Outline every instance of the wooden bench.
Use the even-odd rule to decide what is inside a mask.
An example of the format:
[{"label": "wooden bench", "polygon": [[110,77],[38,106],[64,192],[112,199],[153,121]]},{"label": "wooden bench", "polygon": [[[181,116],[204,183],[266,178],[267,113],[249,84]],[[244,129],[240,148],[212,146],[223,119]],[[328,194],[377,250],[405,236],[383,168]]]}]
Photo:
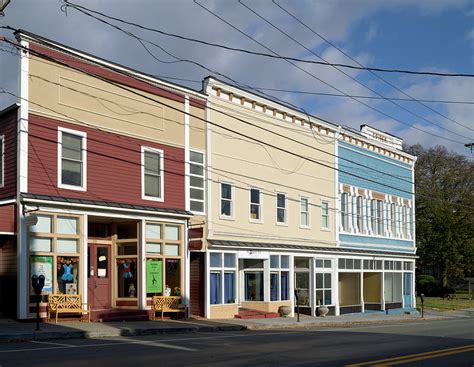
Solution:
[{"label": "wooden bench", "polygon": [[57,324],[58,320],[58,316],[60,313],[79,314],[81,315],[81,320],[83,322],[84,314],[88,315],[88,322],[90,322],[90,308],[88,304],[82,303],[82,299],[81,295],[61,294],[49,294],[48,296],[47,313],[48,321],[50,321],[52,313],[55,313],[55,319]]},{"label": "wooden bench", "polygon": [[174,312],[179,313],[183,311],[185,320],[187,316],[187,307],[185,304],[181,304],[182,300],[181,296],[154,296],[152,302],[152,319],[155,320],[156,312],[161,312],[161,320],[163,320],[163,316],[165,312]]}]

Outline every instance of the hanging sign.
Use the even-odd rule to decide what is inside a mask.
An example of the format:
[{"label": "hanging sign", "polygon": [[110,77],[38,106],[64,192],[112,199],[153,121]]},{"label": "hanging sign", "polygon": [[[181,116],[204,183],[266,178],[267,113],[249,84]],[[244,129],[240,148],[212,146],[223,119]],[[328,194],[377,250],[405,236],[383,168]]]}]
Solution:
[{"label": "hanging sign", "polygon": [[148,259],[146,262],[146,289],[147,293],[162,293],[163,289],[162,288],[162,260],[156,260]]},{"label": "hanging sign", "polygon": [[40,276],[38,275],[42,275],[45,277],[45,281],[44,286],[41,293],[52,293],[53,289],[53,285],[52,278],[53,275],[52,258],[51,256],[31,256],[30,260],[31,272],[31,276],[35,275]]}]

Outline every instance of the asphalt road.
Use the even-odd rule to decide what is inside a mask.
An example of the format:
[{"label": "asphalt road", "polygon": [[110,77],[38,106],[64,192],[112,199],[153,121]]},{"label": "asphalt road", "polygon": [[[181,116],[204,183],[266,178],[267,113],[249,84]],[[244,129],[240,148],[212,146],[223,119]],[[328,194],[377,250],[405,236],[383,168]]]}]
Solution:
[{"label": "asphalt road", "polygon": [[82,366],[90,367],[97,366],[129,367],[148,366],[182,366],[195,365],[210,366],[325,366],[366,366],[377,365],[390,366],[394,365],[413,366],[474,366],[474,318],[463,318],[437,321],[422,321],[405,324],[362,326],[351,328],[300,329],[296,330],[223,332],[181,334],[126,338],[116,338],[88,340],[59,340],[4,344],[0,344],[0,367],[43,366],[59,366],[63,367]]}]

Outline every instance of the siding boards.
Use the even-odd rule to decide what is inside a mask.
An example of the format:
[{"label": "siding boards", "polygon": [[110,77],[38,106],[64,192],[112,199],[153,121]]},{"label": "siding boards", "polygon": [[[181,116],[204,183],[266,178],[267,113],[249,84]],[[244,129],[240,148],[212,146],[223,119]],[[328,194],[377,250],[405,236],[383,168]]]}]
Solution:
[{"label": "siding boards", "polygon": [[17,276],[16,247],[16,238],[13,236],[0,235],[0,315],[4,316],[15,317],[16,315],[16,294]]},{"label": "siding boards", "polygon": [[17,157],[17,112],[18,108],[14,107],[11,111],[6,112],[4,115],[0,116],[0,136],[4,135],[5,138],[4,145],[5,150],[4,155],[4,184],[3,188],[0,188],[0,199],[5,198],[14,197],[16,194],[16,185],[17,165],[16,161]]},{"label": "siding boards", "polygon": [[0,233],[3,232],[12,233],[16,233],[16,204],[12,204],[8,205],[0,206]]},{"label": "siding boards", "polygon": [[[62,122],[55,120],[30,114],[29,119],[29,170],[28,181],[30,193],[108,201],[141,205],[181,209],[185,208],[184,197],[184,149],[145,141],[138,139]],[[58,156],[58,126],[80,131],[87,132],[87,192],[58,188]],[[141,199],[141,146],[164,150],[164,202],[159,202]]]}]

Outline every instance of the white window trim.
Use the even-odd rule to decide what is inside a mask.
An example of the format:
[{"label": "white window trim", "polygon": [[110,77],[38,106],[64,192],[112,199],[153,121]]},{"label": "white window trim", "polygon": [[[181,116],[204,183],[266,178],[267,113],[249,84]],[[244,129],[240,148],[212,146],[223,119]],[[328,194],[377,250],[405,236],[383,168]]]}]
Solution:
[{"label": "white window trim", "polygon": [[[321,211],[321,230],[326,231],[331,231],[330,214],[330,202],[326,200],[321,200],[321,207],[320,205]],[[324,227],[323,222],[323,205],[324,203],[327,204],[327,215],[328,221],[327,219],[328,225],[327,227]]]},{"label": "white window trim", "polygon": [[5,135],[0,135],[0,143],[2,155],[0,158],[1,158],[0,171],[0,176],[1,180],[0,184],[0,188],[3,188],[5,185],[5,176],[4,172],[5,162]]},{"label": "white window trim", "polygon": [[203,182],[203,198],[205,198],[201,200],[199,199],[192,199],[191,196],[191,189],[202,189],[191,185],[190,179],[189,183],[189,208],[191,208],[191,201],[198,201],[203,203],[203,205],[204,211],[194,211],[190,210],[194,213],[199,214],[205,214],[206,210],[206,167],[205,169],[206,156],[204,151],[202,151],[194,149],[190,149],[190,156],[191,158],[191,153],[198,153],[203,155],[203,163],[192,162],[190,158],[189,161],[189,176],[197,177],[201,177],[199,176],[191,173],[191,164],[194,164],[202,166],[203,170],[203,176],[202,174]]},{"label": "white window trim", "polygon": [[[235,220],[234,213],[234,187],[233,183],[225,181],[219,181],[219,217],[220,219],[229,220]],[[231,189],[231,197],[230,201],[231,205],[230,210],[230,216],[224,215],[222,213],[222,184],[225,184],[230,185]]]},{"label": "white window trim", "polygon": [[[254,223],[263,223],[263,206],[262,197],[263,197],[262,193],[262,189],[257,187],[249,187],[249,204],[248,208],[249,212],[248,211],[249,217],[249,222]],[[258,190],[259,192],[259,210],[260,218],[258,219],[252,219],[251,216],[251,204],[252,206],[251,197],[251,191],[253,190]],[[258,204],[253,204],[256,205]]]},{"label": "white window trim", "polygon": [[[239,262],[238,253],[234,252],[226,251],[209,251],[209,254],[213,253],[217,253],[221,254],[221,263],[219,267],[211,267],[209,261],[209,274],[214,273],[221,273],[221,301],[224,301],[225,285],[225,273],[234,272],[234,292],[235,298],[233,303],[228,303],[222,302],[214,304],[210,304],[211,307],[215,306],[230,305],[234,305],[238,303],[238,283],[237,285],[239,270],[238,264]],[[235,260],[234,267],[225,267],[225,262],[224,258],[225,254],[234,254]]]},{"label": "white window trim", "polygon": [[[160,149],[142,146],[141,149],[141,191],[143,200],[148,200],[160,202],[164,202],[164,151]],[[145,195],[145,152],[147,151],[160,154],[160,175],[161,197],[154,197]]]},{"label": "white window trim", "polygon": [[[311,229],[311,201],[309,197],[301,196],[300,194],[299,199],[299,222],[300,228],[305,229]],[[305,225],[301,223],[301,216],[302,212],[301,208],[302,200],[306,198],[308,205],[307,211],[308,215],[308,225]]]},{"label": "white window trim", "polygon": [[[276,225],[281,226],[288,226],[288,217],[289,219],[288,212],[288,198],[287,193],[281,192],[276,192],[276,197],[275,195],[276,203],[275,201],[276,213]],[[278,195],[284,195],[285,199],[284,200],[284,205],[285,215],[284,220],[283,222],[279,222],[278,219],[278,208],[279,210],[278,203]]]},{"label": "white window trim", "polygon": [[[58,146],[57,179],[58,187],[63,189],[79,191],[87,191],[87,132],[79,131],[61,127],[58,127]],[[76,186],[72,185],[62,184],[61,180],[62,176],[62,137],[63,133],[67,133],[73,135],[80,136],[82,139],[81,146],[82,144],[82,186]]]}]

